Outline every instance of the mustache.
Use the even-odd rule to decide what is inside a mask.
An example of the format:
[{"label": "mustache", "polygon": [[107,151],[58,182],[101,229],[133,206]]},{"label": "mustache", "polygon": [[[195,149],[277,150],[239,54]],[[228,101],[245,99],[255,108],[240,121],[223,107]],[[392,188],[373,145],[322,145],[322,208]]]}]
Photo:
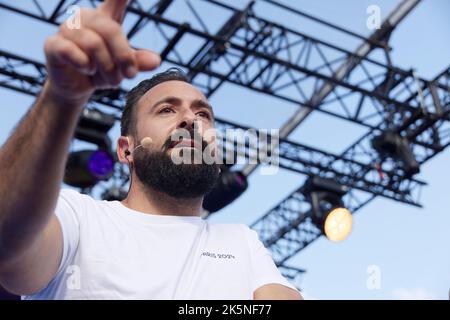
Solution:
[{"label": "mustache", "polygon": [[173,142],[180,140],[183,138],[186,138],[185,132],[188,131],[189,135],[188,138],[194,140],[195,140],[195,137],[200,137],[201,139],[202,140],[197,142],[201,142],[202,150],[203,152],[209,144],[208,142],[201,137],[200,133],[194,129],[179,129],[181,130],[177,130],[169,136],[163,144],[162,149],[163,152],[166,152],[171,146]]}]

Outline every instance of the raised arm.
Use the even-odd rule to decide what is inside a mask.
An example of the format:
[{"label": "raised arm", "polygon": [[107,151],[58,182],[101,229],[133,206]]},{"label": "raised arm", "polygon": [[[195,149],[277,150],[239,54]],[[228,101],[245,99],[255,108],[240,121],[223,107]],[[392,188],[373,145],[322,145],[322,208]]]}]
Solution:
[{"label": "raised arm", "polygon": [[62,237],[61,228],[54,212],[64,172],[68,149],[81,111],[91,95],[96,89],[113,87],[118,85],[124,77],[133,78],[138,71],[151,70],[159,66],[160,60],[156,54],[148,51],[132,49],[122,31],[121,23],[128,0],[107,0],[95,9],[84,9],[80,10],[81,24],[80,29],[70,29],[67,24],[61,25],[58,33],[47,40],[44,47],[47,62],[48,76],[42,91],[31,108],[18,125],[11,136],[0,150],[0,192],[3,196],[0,202],[0,285],[17,294],[32,294],[44,288],[55,275],[62,256]]}]

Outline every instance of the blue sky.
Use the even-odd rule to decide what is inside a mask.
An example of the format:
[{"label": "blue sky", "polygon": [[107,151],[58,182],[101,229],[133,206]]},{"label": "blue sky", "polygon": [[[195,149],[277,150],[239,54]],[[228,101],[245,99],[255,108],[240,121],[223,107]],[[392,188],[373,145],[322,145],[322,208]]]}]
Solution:
[{"label": "blue sky", "polygon": [[[421,200],[424,205],[423,210],[384,199],[378,198],[354,215],[354,228],[349,238],[340,243],[333,243],[322,237],[290,260],[289,264],[308,269],[301,282],[306,298],[329,299],[380,299],[415,298],[448,299],[450,284],[450,199],[448,192],[450,153],[448,149],[423,166],[419,177],[430,184],[424,188]],[[423,0],[393,33],[390,44],[393,48],[392,56],[394,65],[406,69],[415,68],[420,76],[430,79],[450,64],[450,23],[444,13],[450,12],[450,2],[446,0]],[[217,115],[259,128],[277,128],[296,110],[297,106],[229,85],[225,85],[210,99]],[[211,216],[212,222],[243,223],[250,224],[293,190],[301,185],[304,177],[281,169],[275,176],[262,176],[257,170],[249,179],[250,187],[243,196],[222,211]],[[288,4],[364,35],[371,33],[366,26],[366,7],[374,3],[380,7],[382,17],[386,16],[399,1],[373,0],[313,1],[285,1]],[[54,28],[0,10],[0,49],[43,61],[42,45],[46,37],[54,32]],[[339,152],[364,132],[361,128],[327,116],[313,114],[290,136],[293,140],[335,152]],[[0,88],[0,144],[5,141],[14,126],[32,103],[32,98]],[[258,13],[279,21],[301,31],[352,50],[358,42],[318,26],[274,10],[269,11],[262,6]],[[367,288],[368,266],[376,266],[380,272],[381,288],[373,290]],[[157,49],[163,42],[155,36],[136,40],[139,45]],[[124,83],[124,87],[130,87],[150,74],[142,74],[135,80]],[[110,131],[113,139],[118,138],[118,127]],[[243,6],[247,1],[233,0],[234,6]],[[215,20],[214,12],[205,19]],[[75,143],[73,148],[82,148],[81,144]],[[181,12],[168,12],[175,17]]]}]

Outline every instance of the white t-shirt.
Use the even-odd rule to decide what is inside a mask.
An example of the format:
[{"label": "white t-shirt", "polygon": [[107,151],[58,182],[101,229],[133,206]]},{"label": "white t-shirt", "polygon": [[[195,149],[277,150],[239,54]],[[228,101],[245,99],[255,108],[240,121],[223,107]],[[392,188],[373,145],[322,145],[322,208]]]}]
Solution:
[{"label": "white t-shirt", "polygon": [[23,299],[252,299],[254,290],[266,284],[277,283],[295,289],[280,273],[274,263],[270,253],[259,240],[256,232],[242,224],[213,224],[199,217],[162,216],[143,213],[127,208],[118,201],[100,201],[72,190],[62,189],[55,212],[61,224],[64,242],[62,259],[57,274],[45,289],[33,295],[23,297]]}]

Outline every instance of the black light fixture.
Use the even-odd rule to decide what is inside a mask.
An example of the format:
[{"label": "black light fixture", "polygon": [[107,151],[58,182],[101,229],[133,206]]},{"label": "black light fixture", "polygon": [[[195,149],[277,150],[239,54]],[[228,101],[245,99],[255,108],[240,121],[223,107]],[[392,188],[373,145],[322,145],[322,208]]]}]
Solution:
[{"label": "black light fixture", "polygon": [[109,150],[111,149],[111,141],[108,136],[108,132],[114,125],[116,120],[114,115],[105,113],[97,109],[89,109],[85,108],[82,113],[78,122],[75,132],[75,138],[97,145],[100,149]]},{"label": "black light fixture", "polygon": [[75,133],[75,138],[97,145],[98,149],[74,151],[70,153],[66,165],[66,169],[63,181],[67,184],[82,189],[91,188],[100,181],[109,179],[113,172],[115,160],[111,150],[111,141],[108,136],[108,132],[115,123],[115,116],[104,113],[96,109],[84,109],[76,128]]},{"label": "black light fixture", "polygon": [[302,189],[302,192],[311,204],[311,217],[314,224],[325,234],[327,238],[333,241],[340,241],[345,239],[351,231],[352,227],[352,216],[349,210],[344,205],[342,198],[348,191],[347,187],[342,185],[331,179],[313,176],[307,180]]},{"label": "black light fixture", "polygon": [[82,150],[78,151],[72,152],[69,155],[66,166],[66,170],[64,178],[64,183],[81,189],[88,188],[93,186],[102,180],[107,180],[112,176],[114,165],[114,160],[112,156],[109,152],[102,150]]},{"label": "black light fixture", "polygon": [[403,166],[403,170],[407,176],[411,176],[420,172],[420,166],[415,157],[413,153],[411,148],[410,143],[407,138],[402,136],[394,131],[388,130],[375,137],[372,141],[372,145],[375,150],[383,157],[390,157],[401,162]]},{"label": "black light fixture", "polygon": [[212,191],[205,196],[203,203],[203,208],[209,213],[213,213],[218,211],[228,205],[239,197],[248,187],[248,183],[247,178],[242,172],[238,171],[230,171],[227,166],[223,166],[221,173],[217,182],[215,186]]}]

